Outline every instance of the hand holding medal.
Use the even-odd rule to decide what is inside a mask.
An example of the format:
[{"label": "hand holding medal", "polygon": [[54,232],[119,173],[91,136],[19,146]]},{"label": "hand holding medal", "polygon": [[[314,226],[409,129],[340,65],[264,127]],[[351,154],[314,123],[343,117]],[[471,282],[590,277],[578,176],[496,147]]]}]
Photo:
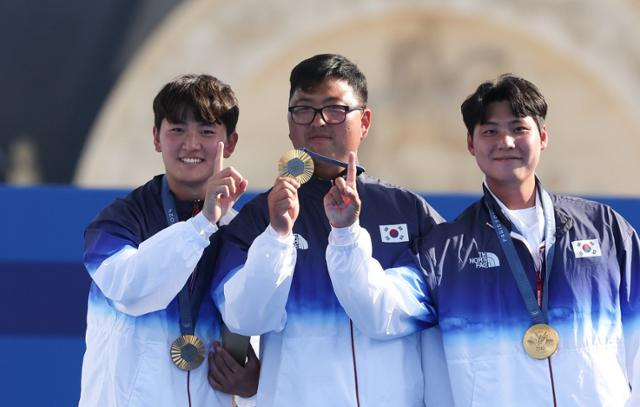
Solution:
[{"label": "hand holding medal", "polygon": [[268,196],[268,203],[270,223],[271,227],[281,236],[289,236],[292,232],[293,226],[299,213],[298,189],[301,184],[309,180],[313,174],[314,165],[310,155],[301,150],[291,150],[284,154],[278,164],[278,170],[279,174]]}]

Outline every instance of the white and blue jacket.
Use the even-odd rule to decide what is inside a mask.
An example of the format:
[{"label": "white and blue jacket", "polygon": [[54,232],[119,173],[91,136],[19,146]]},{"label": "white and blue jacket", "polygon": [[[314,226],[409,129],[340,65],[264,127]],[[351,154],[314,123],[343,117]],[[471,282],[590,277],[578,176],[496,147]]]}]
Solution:
[{"label": "white and blue jacket", "polygon": [[[171,343],[180,335],[178,302],[176,296],[196,267],[202,274],[213,270],[217,231],[201,213],[192,218],[193,202],[175,201],[180,219],[189,219],[174,224],[168,227],[161,199],[161,176],[157,176],[122,199],[117,200],[104,209],[85,230],[84,262],[92,280],[88,301],[86,350],[83,361],[80,406],[168,406],[189,406],[188,390],[194,407],[231,406],[231,396],[212,389],[207,380],[207,362],[188,373],[177,368],[170,359],[169,351]],[[195,333],[204,342],[206,351],[211,350],[211,343],[220,338],[220,318],[209,295],[205,294],[201,305]],[[226,223],[234,216],[230,212],[219,223]]]},{"label": "white and blue jacket", "polygon": [[[452,223],[439,226],[420,243],[419,255],[431,292],[443,338],[454,398],[457,406],[553,406],[554,397],[558,406],[599,406],[616,407],[640,405],[640,263],[640,241],[637,234],[625,220],[608,206],[578,198],[549,194],[553,203],[556,227],[555,253],[548,283],[548,323],[560,334],[558,351],[547,360],[534,360],[523,351],[522,338],[531,321],[490,220],[486,206],[490,206],[508,228],[510,224],[489,192],[485,190],[484,197],[467,209]],[[533,260],[523,237],[511,232],[512,239],[533,289],[536,283]],[[635,390],[631,396],[631,385]]]},{"label": "white and blue jacket", "polygon": [[[420,321],[409,321],[413,333],[394,340],[381,340],[366,335],[351,322],[359,316],[357,310],[346,309],[336,294],[341,291],[348,293],[355,288],[329,271],[341,268],[335,262],[332,250],[340,250],[340,231],[333,233],[324,213],[323,198],[331,186],[331,182],[314,177],[298,190],[300,213],[294,225],[292,235],[282,240],[270,226],[266,192],[245,205],[226,229],[216,268],[216,277],[226,274],[225,278],[215,281],[213,296],[227,325],[233,331],[247,335],[261,334],[261,375],[257,398],[259,407],[316,406],[384,406],[423,407],[423,393],[420,330],[426,326]],[[357,179],[357,189],[362,202],[359,224],[371,237],[370,254],[383,269],[414,262],[407,249],[418,237],[426,235],[441,218],[420,196],[361,174]],[[402,276],[408,284],[421,289],[419,273],[411,272]],[[376,307],[376,312],[384,312],[384,304],[376,303],[367,307]]]},{"label": "white and blue jacket", "polygon": [[[439,323],[455,406],[555,406],[579,406],[640,406],[640,265],[640,241],[636,232],[621,216],[607,206],[582,199],[550,194],[554,206],[556,242],[548,289],[548,322],[560,335],[558,351],[548,359],[536,360],[525,354],[522,341],[524,333],[532,323],[489,217],[487,203],[511,231],[511,224],[489,192],[485,191],[484,197],[464,211],[454,222],[437,225],[417,246],[419,260],[428,288],[421,292],[394,278],[383,295],[415,298],[414,315],[392,311],[398,307],[391,302],[388,325],[403,333],[411,332],[411,322],[415,319],[429,323]],[[512,231],[511,236],[533,290],[536,283],[534,261],[525,239]],[[384,330],[373,317],[356,321],[363,330],[383,334]],[[350,299],[351,306],[366,302],[366,295]],[[343,257],[353,259],[356,248]],[[386,273],[399,273],[392,269]]]}]

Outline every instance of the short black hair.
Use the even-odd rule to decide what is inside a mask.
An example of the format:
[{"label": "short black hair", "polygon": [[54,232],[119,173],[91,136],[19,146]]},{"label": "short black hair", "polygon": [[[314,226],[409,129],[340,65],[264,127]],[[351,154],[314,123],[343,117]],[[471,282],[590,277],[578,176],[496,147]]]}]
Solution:
[{"label": "short black hair", "polygon": [[231,87],[213,76],[204,74],[188,74],[181,76],[166,84],[155,97],[153,102],[154,120],[155,127],[159,129],[163,118],[174,123],[185,121],[188,112],[192,112],[196,121],[212,124],[216,123],[225,124],[227,136],[235,131],[239,115],[238,101]]},{"label": "short black hair", "polygon": [[368,100],[368,94],[366,77],[355,64],[342,55],[334,54],[319,54],[302,61],[292,69],[290,77],[290,88],[289,101],[297,89],[307,92],[327,79],[345,80],[350,86],[363,105],[366,105]]},{"label": "short black hair", "polygon": [[533,83],[512,74],[503,74],[496,79],[482,83],[473,94],[469,95],[461,105],[462,116],[469,135],[473,135],[475,126],[486,122],[487,107],[493,102],[508,102],[514,115],[521,117],[531,116],[536,123],[540,132],[547,113],[547,104],[543,95]]}]

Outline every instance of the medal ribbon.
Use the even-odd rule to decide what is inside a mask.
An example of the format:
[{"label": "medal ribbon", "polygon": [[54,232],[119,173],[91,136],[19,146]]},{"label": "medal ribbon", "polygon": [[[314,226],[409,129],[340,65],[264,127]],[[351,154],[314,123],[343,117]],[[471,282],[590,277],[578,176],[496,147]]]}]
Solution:
[{"label": "medal ribbon", "polygon": [[[305,152],[311,156],[311,157],[324,162],[332,164],[337,165],[346,169],[348,167],[348,163],[347,163],[327,157],[312,151],[304,147],[299,149]],[[359,175],[365,171],[363,166],[356,164],[356,175]]]},{"label": "medal ribbon", "polygon": [[[190,294],[189,283],[188,280],[178,294],[180,321],[180,330],[182,335],[193,335],[200,305],[202,298],[202,294],[203,290],[199,286],[198,281],[191,281],[195,288],[192,297]],[[168,225],[171,226],[179,220],[174,201],[169,188],[167,177],[163,175],[162,184],[162,189],[161,194],[163,207]],[[191,278],[195,280],[195,274]]]},{"label": "medal ribbon", "polygon": [[548,321],[548,290],[549,278],[553,261],[555,246],[555,220],[552,201],[547,192],[540,188],[540,194],[545,221],[545,271],[544,284],[542,292],[542,303],[540,307],[531,288],[523,266],[509,233],[485,199],[485,203],[498,238],[526,307],[534,324],[542,323],[546,324]]}]

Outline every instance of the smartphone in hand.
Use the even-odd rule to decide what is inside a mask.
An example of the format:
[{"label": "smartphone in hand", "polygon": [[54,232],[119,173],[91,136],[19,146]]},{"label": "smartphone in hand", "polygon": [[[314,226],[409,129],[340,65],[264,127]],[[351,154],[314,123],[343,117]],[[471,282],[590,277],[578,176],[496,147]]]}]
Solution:
[{"label": "smartphone in hand", "polygon": [[221,333],[222,345],[241,366],[245,366],[249,344],[250,337],[233,333],[229,330],[225,324],[221,324]]}]

